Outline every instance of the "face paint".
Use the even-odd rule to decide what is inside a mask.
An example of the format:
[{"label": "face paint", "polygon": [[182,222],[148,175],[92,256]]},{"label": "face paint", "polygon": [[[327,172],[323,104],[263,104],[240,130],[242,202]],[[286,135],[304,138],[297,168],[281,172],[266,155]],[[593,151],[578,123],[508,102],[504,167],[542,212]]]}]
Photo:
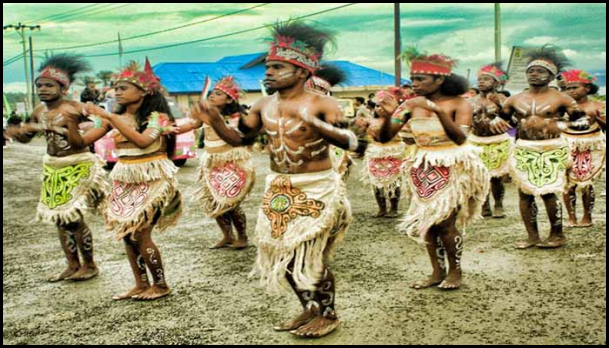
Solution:
[{"label": "face paint", "polygon": [[292,71],[288,72],[282,72],[277,74],[278,77],[278,81],[281,82],[285,81],[293,77],[294,76],[294,72]]}]

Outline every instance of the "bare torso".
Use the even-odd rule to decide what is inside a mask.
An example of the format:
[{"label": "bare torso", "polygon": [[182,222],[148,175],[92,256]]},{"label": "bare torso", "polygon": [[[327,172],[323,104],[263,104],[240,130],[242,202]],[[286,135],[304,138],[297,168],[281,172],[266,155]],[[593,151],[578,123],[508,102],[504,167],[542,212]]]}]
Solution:
[{"label": "bare torso", "polygon": [[261,108],[261,117],[264,128],[269,137],[271,156],[271,169],[276,173],[295,174],[310,173],[323,171],[331,169],[332,165],[329,155],[329,143],[323,138],[318,130],[303,120],[303,114],[314,116],[324,120],[324,116],[317,107],[318,102],[320,98],[328,98],[310,93],[306,93],[296,100],[281,101],[277,94],[266,98]]},{"label": "bare torso", "polygon": [[528,140],[546,140],[559,138],[566,127],[568,120],[563,117],[569,108],[577,108],[575,101],[569,97],[552,89],[550,89],[543,93],[533,94],[529,92],[525,92],[508,99],[507,106],[512,109],[514,115],[518,121],[518,135],[519,139]]},{"label": "bare torso", "polygon": [[[490,128],[490,124],[498,115],[500,111],[499,107],[494,103],[487,99],[487,97],[482,94],[468,100],[473,105],[473,119],[472,130],[474,135],[482,137],[487,137],[496,135]],[[505,97],[501,95],[500,100],[505,101]]]},{"label": "bare torso", "polygon": [[[64,116],[65,109],[71,107],[76,108],[76,110],[82,110],[83,105],[77,102],[71,101],[63,101],[57,108],[49,109],[45,104],[41,105],[35,109],[32,115],[32,122],[41,124],[46,129],[55,127],[67,130],[67,120]],[[67,136],[48,130],[44,133],[47,145],[47,154],[56,157],[64,157],[89,151],[87,147],[81,148],[75,147],[68,142]],[[87,120],[83,118],[83,123]]]}]

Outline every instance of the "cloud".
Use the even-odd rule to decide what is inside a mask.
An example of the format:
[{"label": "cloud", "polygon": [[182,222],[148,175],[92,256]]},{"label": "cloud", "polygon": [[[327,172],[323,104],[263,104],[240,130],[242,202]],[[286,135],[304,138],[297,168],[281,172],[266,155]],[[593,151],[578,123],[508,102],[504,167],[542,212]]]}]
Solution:
[{"label": "cloud", "polygon": [[564,49],[563,52],[567,58],[571,59],[575,59],[579,57],[579,55],[578,51],[570,49]]},{"label": "cloud", "polygon": [[532,38],[531,38],[524,41],[524,44],[528,46],[542,46],[546,44],[554,44],[558,41],[558,37],[550,36],[537,36]]},{"label": "cloud", "polygon": [[6,93],[25,93],[27,89],[26,84],[22,82],[14,82],[12,83],[4,83],[3,86],[3,92]]},{"label": "cloud", "polygon": [[[578,68],[593,70],[606,69],[606,4],[540,4],[503,4],[503,58],[507,61],[512,46],[527,45],[539,47],[547,43],[555,43],[566,49]],[[459,74],[494,60],[493,4],[436,4],[402,4],[403,46],[417,44],[421,49],[431,52],[443,52],[460,60]],[[195,22],[221,14],[254,6],[249,3],[193,4],[172,4],[163,3],[126,7],[119,10],[58,23],[45,23],[41,32],[35,33],[34,40],[35,49],[73,46],[115,40],[119,29],[124,38]],[[343,59],[390,73],[393,69],[393,3],[360,3],[353,6],[307,19],[311,23],[336,30],[338,35],[338,51],[327,56],[329,60]],[[149,48],[221,35],[246,29],[343,5],[336,3],[274,3],[260,9],[179,30],[123,42],[125,51]],[[267,33],[262,30],[200,43],[141,53],[125,55],[124,60],[136,59],[141,61],[146,54],[154,63],[189,61],[212,62],[224,56],[260,52],[267,47],[261,40]],[[5,24],[45,17],[82,8],[85,4],[3,4],[3,20]],[[3,38],[3,55],[5,60],[17,55],[21,49],[17,35],[6,32]],[[118,56],[88,58],[97,70],[115,70],[118,65]],[[3,83],[23,80],[23,64],[16,63],[4,69]],[[75,53],[87,55],[113,53],[117,51],[117,42],[106,45],[75,50]]]}]

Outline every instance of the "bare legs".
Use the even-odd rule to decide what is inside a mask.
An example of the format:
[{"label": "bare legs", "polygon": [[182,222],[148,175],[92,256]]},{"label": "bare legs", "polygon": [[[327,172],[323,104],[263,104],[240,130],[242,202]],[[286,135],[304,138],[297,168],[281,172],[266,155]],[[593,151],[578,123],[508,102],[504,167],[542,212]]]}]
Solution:
[{"label": "bare legs", "polygon": [[387,199],[384,190],[380,189],[374,189],[375,198],[379,207],[379,213],[374,217],[379,218],[385,217],[390,218],[395,218],[399,217],[399,204],[401,196],[401,190],[398,188],[395,193],[395,197],[389,198],[390,210],[388,211]]},{"label": "bare legs", "polygon": [[520,207],[521,215],[527,231],[528,237],[527,241],[516,242],[516,249],[527,249],[536,246],[542,248],[557,248],[563,246],[567,240],[563,232],[562,217],[562,205],[557,196],[553,194],[547,195],[542,197],[551,223],[551,230],[549,238],[542,243],[540,236],[537,218],[539,213],[539,209],[535,201],[535,197],[527,195],[520,191]]},{"label": "bare legs", "polygon": [[592,213],[594,209],[596,198],[595,191],[593,186],[590,186],[582,190],[582,196],[584,211],[584,215],[581,223],[578,221],[576,213],[577,197],[577,188],[575,187],[570,189],[564,196],[564,201],[569,217],[568,227],[576,227],[585,228],[593,226]]},{"label": "bare legs", "polygon": [[[58,224],[58,229],[60,242],[68,263],[68,268],[60,274],[49,279],[50,282],[56,282],[64,280],[85,281],[95,277],[100,273],[94,261],[93,235],[91,231],[82,218],[80,222],[64,225]],[[82,263],[79,257],[79,251],[82,258]]]},{"label": "bare legs", "polygon": [[[223,234],[223,239],[211,248],[209,249],[219,249],[228,247],[232,247],[238,250],[244,249],[248,246],[247,227],[247,221],[246,216],[241,207],[237,207],[237,208],[215,219],[216,220]],[[237,238],[235,239],[233,235],[233,225],[237,233]]]},{"label": "bare legs", "polygon": [[[463,251],[463,238],[456,226],[457,213],[441,224],[433,227],[426,235],[426,243],[427,251],[430,257],[433,272],[430,278],[415,283],[411,287],[418,290],[437,286],[442,289],[449,290],[459,289],[461,285],[462,275],[462,267],[461,263]],[[445,264],[448,259],[448,270]]]},{"label": "bare legs", "polygon": [[[167,285],[164,267],[160,252],[152,239],[152,233],[153,227],[148,227],[133,236],[127,236],[124,240],[130,265],[132,269],[136,284],[134,288],[121,295],[117,295],[113,299],[117,300],[132,299],[146,301],[151,301],[159,299],[169,295],[171,291],[170,287]],[[152,277],[152,285],[150,285],[147,271],[149,271]]]},{"label": "bare legs", "polygon": [[317,286],[315,291],[304,291],[298,288],[291,274],[293,270],[293,264],[291,264],[286,275],[288,282],[297,296],[303,308],[303,313],[298,316],[294,319],[286,322],[276,327],[275,331],[289,331],[296,336],[310,338],[318,338],[326,336],[336,330],[340,324],[337,316],[335,312],[335,278],[331,271],[326,267],[322,278]]}]

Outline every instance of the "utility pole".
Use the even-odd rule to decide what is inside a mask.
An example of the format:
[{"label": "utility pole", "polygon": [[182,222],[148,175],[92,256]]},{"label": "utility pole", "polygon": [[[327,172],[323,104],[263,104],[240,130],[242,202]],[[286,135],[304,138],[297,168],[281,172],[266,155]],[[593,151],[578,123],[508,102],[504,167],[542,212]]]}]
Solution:
[{"label": "utility pole", "polygon": [[29,37],[30,67],[31,74],[30,74],[32,90],[31,91],[31,101],[32,111],[35,109],[36,105],[35,81],[34,72],[35,71],[34,64],[34,56],[33,43],[33,39],[31,35]]},{"label": "utility pole", "polygon": [[397,87],[401,86],[402,64],[401,56],[402,52],[401,33],[401,12],[400,3],[394,3],[394,19],[395,41],[394,46],[395,82],[395,86]]},{"label": "utility pole", "polygon": [[495,62],[501,62],[502,58],[502,48],[501,19],[501,4],[496,2],[495,7]]},{"label": "utility pole", "polygon": [[[14,29],[18,34],[21,38],[21,41],[23,53],[26,86],[27,90],[26,95],[26,99],[28,106],[32,108],[31,111],[33,111],[34,106],[33,93],[34,89],[33,82],[33,74],[34,76],[33,65],[31,73],[32,78],[30,80],[30,73],[28,65],[28,59],[27,54],[28,50],[26,45],[27,45],[25,34],[25,30],[28,29],[31,31],[42,29],[40,25],[29,26],[22,23],[18,23],[17,25],[9,25],[3,26],[3,30],[9,30]],[[33,57],[33,53],[31,50],[30,53]]]}]

